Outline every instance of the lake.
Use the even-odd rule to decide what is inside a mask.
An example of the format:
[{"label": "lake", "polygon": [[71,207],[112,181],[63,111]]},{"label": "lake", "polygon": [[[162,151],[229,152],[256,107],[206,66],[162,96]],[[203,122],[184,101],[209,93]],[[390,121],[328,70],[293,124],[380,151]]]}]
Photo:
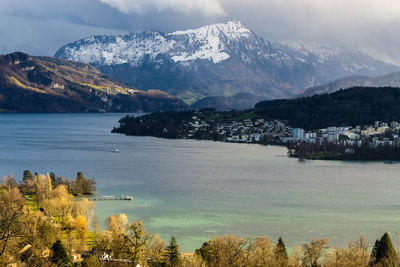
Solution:
[{"label": "lake", "polygon": [[[275,242],[281,235],[289,246],[299,245],[312,239],[327,237],[331,246],[347,245],[348,241],[357,239],[362,233],[371,244],[387,230],[396,244],[395,234],[400,228],[400,164],[386,165],[380,162],[304,161],[287,157],[285,148],[279,147],[190,140],[170,140],[147,137],[134,137],[109,133],[123,114],[0,114],[0,177],[11,173],[20,181],[25,169],[40,173],[52,172],[72,179],[80,170],[88,177],[96,178],[98,195],[132,195],[135,201],[112,201],[96,202],[96,214],[103,223],[110,214],[126,213],[130,220],[143,220],[149,230],[159,234],[168,242],[171,235],[176,237],[183,251],[192,251],[215,235],[233,233],[243,236],[269,235]],[[111,153],[116,148],[121,153]]]}]

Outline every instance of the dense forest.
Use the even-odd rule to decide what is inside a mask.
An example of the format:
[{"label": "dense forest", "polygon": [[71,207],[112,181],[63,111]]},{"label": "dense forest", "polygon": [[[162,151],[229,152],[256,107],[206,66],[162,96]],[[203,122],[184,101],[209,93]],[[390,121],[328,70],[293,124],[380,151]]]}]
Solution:
[{"label": "dense forest", "polygon": [[[119,127],[113,129],[113,133],[123,133],[128,135],[147,136],[152,136],[170,138],[176,138],[177,136],[180,125],[185,121],[188,121],[196,114],[192,111],[172,111],[168,112],[158,112],[147,115],[140,117],[128,116],[124,117],[119,120]],[[168,132],[167,132],[163,129],[168,129]]]},{"label": "dense forest", "polygon": [[[191,121],[194,116],[200,116],[196,111],[167,111],[165,112],[157,112],[138,117],[131,116],[127,115],[119,120],[119,127],[113,129],[112,132],[117,133],[123,133],[127,135],[140,136],[150,136],[168,138],[179,138],[182,131],[184,132],[185,124]],[[200,113],[201,116],[209,118],[218,113],[214,110],[216,109],[202,109]],[[197,136],[197,139],[212,139],[212,137],[208,138],[207,136]]]},{"label": "dense forest", "polygon": [[369,125],[376,121],[400,121],[400,89],[389,87],[376,88],[370,87],[357,87],[343,90],[329,94],[315,95],[311,97],[306,97],[290,100],[284,100],[262,101],[255,105],[255,114],[266,119],[278,119],[288,121],[288,124],[294,127],[299,127],[311,130],[323,128],[330,126],[344,126]]}]

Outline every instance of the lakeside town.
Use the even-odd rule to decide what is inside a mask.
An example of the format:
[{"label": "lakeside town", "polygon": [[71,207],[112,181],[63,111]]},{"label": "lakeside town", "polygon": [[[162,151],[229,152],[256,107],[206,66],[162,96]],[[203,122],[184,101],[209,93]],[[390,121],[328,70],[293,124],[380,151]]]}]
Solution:
[{"label": "lakeside town", "polygon": [[[261,118],[252,119],[248,118],[237,120],[228,121],[224,120],[219,121],[214,119],[208,120],[201,112],[197,112],[195,116],[189,121],[182,124],[177,138],[192,139],[205,139],[206,136],[211,137],[215,140],[227,142],[273,144],[286,144],[303,142],[316,144],[316,142],[354,146],[355,145],[361,146],[362,143],[368,141],[372,147],[382,145],[399,146],[400,123],[395,121],[388,123],[380,121],[376,121],[373,125],[362,125],[341,127],[333,126],[325,128],[308,131],[302,128],[294,128],[279,120],[274,120],[268,121]],[[169,131],[165,128],[164,131]]]}]

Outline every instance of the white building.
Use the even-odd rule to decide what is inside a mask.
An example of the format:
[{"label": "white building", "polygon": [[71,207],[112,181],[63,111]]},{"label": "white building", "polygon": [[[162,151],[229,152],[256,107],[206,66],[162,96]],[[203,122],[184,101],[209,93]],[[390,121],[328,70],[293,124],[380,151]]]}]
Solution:
[{"label": "white building", "polygon": [[304,129],[300,128],[294,128],[293,131],[293,138],[295,139],[302,140],[304,137]]},{"label": "white building", "polygon": [[338,131],[337,127],[328,127],[327,130],[327,134],[328,142],[331,143],[336,143],[338,140]]}]

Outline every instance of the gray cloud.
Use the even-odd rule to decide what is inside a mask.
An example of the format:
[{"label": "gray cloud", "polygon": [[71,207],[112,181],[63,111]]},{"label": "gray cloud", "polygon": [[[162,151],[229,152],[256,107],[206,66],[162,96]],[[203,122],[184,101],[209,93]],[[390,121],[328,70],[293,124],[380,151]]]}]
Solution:
[{"label": "gray cloud", "polygon": [[220,0],[100,0],[100,1],[109,5],[112,7],[116,8],[123,13],[131,13],[144,14],[154,10],[162,11],[167,10],[174,10],[183,13],[187,13],[200,12],[205,15],[223,15],[224,11],[219,1]]},{"label": "gray cloud", "polygon": [[233,18],[238,17],[253,28],[256,32],[268,39],[277,40],[289,40],[326,43],[347,46],[367,52],[384,60],[400,64],[400,52],[398,48],[400,37],[395,35],[400,25],[400,2],[396,0],[273,0],[247,0],[245,5],[240,0],[220,0],[227,14]]},{"label": "gray cloud", "polygon": [[225,21],[233,19],[242,21],[262,37],[271,40],[295,40],[309,42],[317,42],[344,45],[370,53],[384,60],[400,64],[400,37],[397,33],[400,25],[400,2],[396,0],[244,0],[33,0],[0,0],[0,47],[16,48],[29,46],[39,51],[48,51],[52,53],[66,43],[96,34],[122,34],[130,31],[157,30],[166,32],[197,27],[210,23]]}]

